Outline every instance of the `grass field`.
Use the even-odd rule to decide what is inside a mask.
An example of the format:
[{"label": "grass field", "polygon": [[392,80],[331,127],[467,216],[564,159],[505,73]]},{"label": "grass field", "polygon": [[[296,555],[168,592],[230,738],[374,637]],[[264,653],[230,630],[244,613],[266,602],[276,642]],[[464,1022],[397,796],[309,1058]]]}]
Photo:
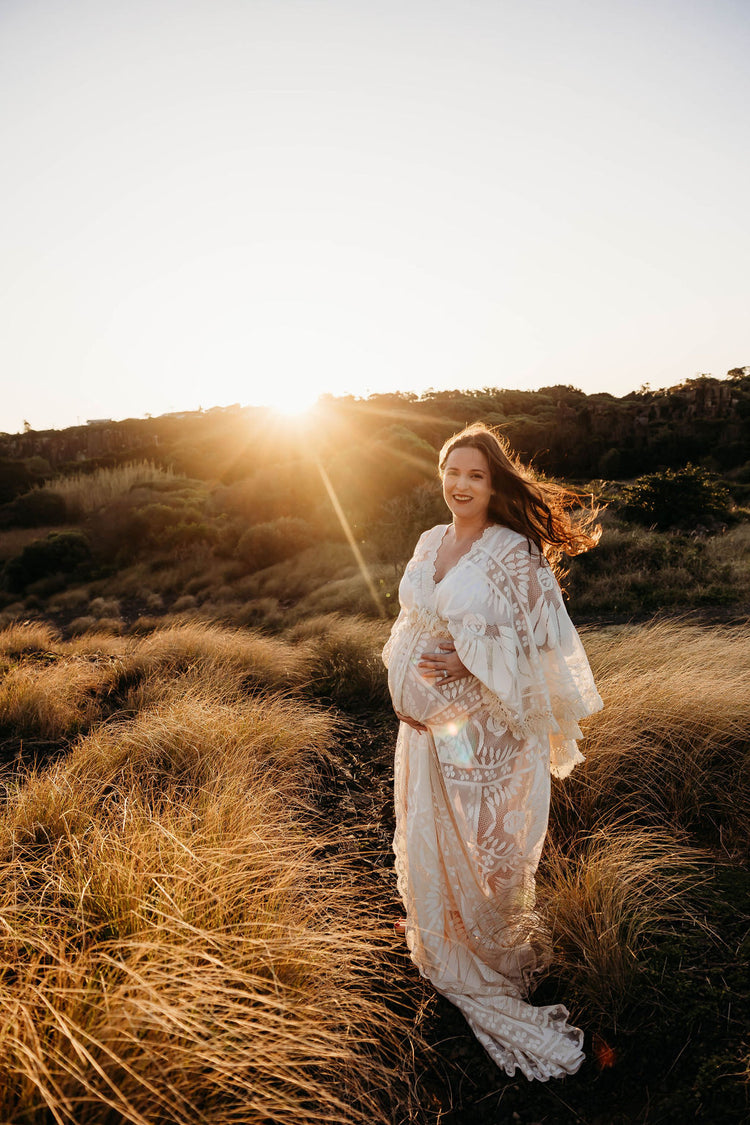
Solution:
[{"label": "grass field", "polygon": [[[357,559],[335,525],[309,524],[294,550],[283,534],[301,536],[301,521],[268,520],[248,556],[247,523],[257,497],[252,481],[217,487],[141,462],[53,478],[27,505],[26,515],[56,510],[60,523],[0,529],[0,562],[13,561],[35,546],[48,561],[33,580],[0,591],[0,1121],[36,1123],[379,1123],[386,1125],[631,1125],[744,1122],[750,1114],[750,991],[746,979],[750,925],[750,666],[748,524],[739,520],[708,535],[635,527],[606,512],[601,546],[571,563],[569,604],[590,658],[606,708],[585,726],[584,765],[553,787],[550,829],[538,877],[538,928],[552,961],[534,997],[541,1003],[564,1002],[586,1034],[587,1063],[563,1083],[530,1084],[500,1075],[452,1007],[421,981],[390,925],[400,911],[393,871],[392,759],[396,732],[380,652],[397,605],[397,579],[412,546],[402,504],[379,530],[357,529]],[[90,545],[90,559],[60,572],[56,533],[72,529]],[[434,489],[419,496],[414,519],[433,511]]]},{"label": "grass field", "polygon": [[750,727],[750,636],[747,631],[674,622],[584,631],[584,639],[606,706],[587,726],[584,765],[554,788],[551,829],[539,876],[539,922],[554,959],[536,997],[563,1000],[587,1034],[588,1062],[576,1078],[543,1086],[500,1077],[453,1009],[422,984],[388,925],[398,908],[391,866],[391,758],[395,731],[378,656],[386,625],[336,614],[298,623],[279,636],[197,620],[120,635],[92,631],[66,640],[44,621],[12,625],[0,633],[0,729],[6,754],[0,834],[2,1120],[32,1122],[400,1122],[439,1125],[492,1125],[496,1122],[740,1122],[748,1105],[747,981],[749,792],[746,768]]}]

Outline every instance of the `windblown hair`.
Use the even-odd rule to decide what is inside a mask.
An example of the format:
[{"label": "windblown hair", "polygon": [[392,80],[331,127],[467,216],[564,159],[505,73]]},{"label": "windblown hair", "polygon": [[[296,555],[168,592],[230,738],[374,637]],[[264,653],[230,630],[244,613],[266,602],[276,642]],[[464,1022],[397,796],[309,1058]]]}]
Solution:
[{"label": "windblown hair", "polygon": [[[447,440],[440,451],[439,466],[441,479],[449,456],[456,448],[473,448],[481,451],[488,461],[493,493],[490,500],[488,515],[492,520],[524,535],[540,549],[557,573],[562,555],[575,556],[595,546],[601,536],[601,527],[596,521],[602,509],[594,505],[592,496],[587,504],[585,498],[566,488],[538,478],[530,468],[523,465],[504,437],[482,423],[474,423]],[[575,515],[570,512],[577,507]]]}]

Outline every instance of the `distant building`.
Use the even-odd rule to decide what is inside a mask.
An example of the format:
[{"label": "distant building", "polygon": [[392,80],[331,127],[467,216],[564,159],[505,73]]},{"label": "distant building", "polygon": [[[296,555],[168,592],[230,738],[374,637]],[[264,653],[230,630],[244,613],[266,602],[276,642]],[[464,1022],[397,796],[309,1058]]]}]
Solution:
[{"label": "distant building", "polygon": [[98,418],[96,419],[86,419],[86,425],[107,424],[112,422],[112,418]]}]

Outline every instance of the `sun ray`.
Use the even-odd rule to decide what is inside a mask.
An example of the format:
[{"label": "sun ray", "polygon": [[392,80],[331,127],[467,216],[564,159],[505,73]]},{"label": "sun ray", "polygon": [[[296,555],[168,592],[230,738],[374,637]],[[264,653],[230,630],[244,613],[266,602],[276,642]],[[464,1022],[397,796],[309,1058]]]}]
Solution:
[{"label": "sun ray", "polygon": [[330,500],[343,531],[367,586],[370,594],[380,617],[386,616],[385,612],[376,588],[368,569],[366,563],[353,535],[348,521],[339,501],[329,477],[323,465],[317,460],[317,466]]}]

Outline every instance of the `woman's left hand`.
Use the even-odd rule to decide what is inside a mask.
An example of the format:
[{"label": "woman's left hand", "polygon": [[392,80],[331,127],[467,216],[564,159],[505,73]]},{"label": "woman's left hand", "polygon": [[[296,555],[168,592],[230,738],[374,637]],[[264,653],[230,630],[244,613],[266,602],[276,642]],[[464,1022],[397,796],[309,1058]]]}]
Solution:
[{"label": "woman's left hand", "polygon": [[455,645],[451,642],[439,643],[437,652],[427,652],[423,653],[417,666],[418,670],[424,678],[433,680],[439,685],[451,683],[470,674],[455,651]]}]

